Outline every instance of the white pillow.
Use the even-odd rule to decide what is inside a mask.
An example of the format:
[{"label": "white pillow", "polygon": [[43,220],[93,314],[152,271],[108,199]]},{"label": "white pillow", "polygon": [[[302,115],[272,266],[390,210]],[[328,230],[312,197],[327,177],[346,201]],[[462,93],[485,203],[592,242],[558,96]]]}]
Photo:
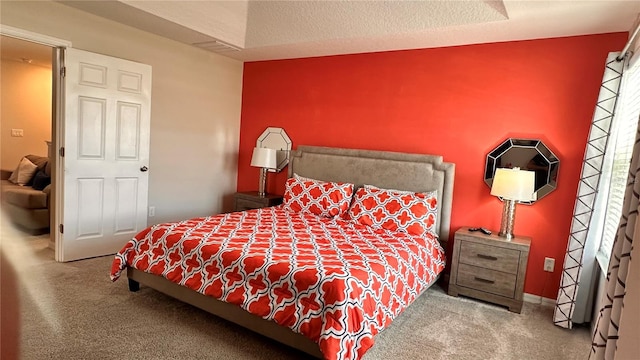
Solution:
[{"label": "white pillow", "polygon": [[13,172],[8,180],[13,183],[22,186],[28,183],[32,179],[35,174],[37,170],[37,166],[30,161],[30,160],[25,157],[23,157],[20,162],[16,170]]},{"label": "white pillow", "polygon": [[325,181],[314,179],[306,177],[301,176],[296,173],[294,173],[293,176],[296,179],[304,182],[305,181],[310,181],[314,182],[325,183]]},{"label": "white pillow", "polygon": [[437,191],[433,190],[434,191],[421,192],[417,192],[404,190],[388,189],[380,188],[374,185],[364,184],[363,187],[367,189],[381,190],[393,192],[400,194],[424,194],[429,196],[433,196],[437,198]]}]

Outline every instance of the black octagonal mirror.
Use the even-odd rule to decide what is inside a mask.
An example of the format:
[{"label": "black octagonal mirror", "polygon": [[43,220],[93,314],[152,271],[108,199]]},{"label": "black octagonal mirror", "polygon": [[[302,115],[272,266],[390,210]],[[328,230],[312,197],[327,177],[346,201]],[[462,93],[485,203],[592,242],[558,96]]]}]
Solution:
[{"label": "black octagonal mirror", "polygon": [[[491,187],[493,183],[493,177],[497,168],[513,168],[518,167],[523,170],[535,171],[535,181],[536,199],[539,200],[554,190],[557,185],[557,176],[559,165],[559,160],[555,155],[542,141],[534,139],[521,139],[509,138],[494,149],[487,155],[484,178],[486,184]],[[528,202],[521,202],[527,204],[532,204],[536,200]]]}]

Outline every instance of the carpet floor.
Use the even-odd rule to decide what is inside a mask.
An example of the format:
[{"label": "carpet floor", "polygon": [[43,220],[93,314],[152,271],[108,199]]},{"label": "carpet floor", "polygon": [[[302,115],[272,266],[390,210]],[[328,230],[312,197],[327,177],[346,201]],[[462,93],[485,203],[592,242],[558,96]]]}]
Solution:
[{"label": "carpet floor", "polygon": [[[53,250],[47,247],[48,237],[8,235],[3,231],[2,252],[9,255],[19,276],[21,326],[20,331],[22,359],[306,359],[306,355],[145,287],[136,293],[129,293],[126,278],[113,283],[108,279],[112,256],[65,263],[55,263]],[[452,298],[435,286],[428,290],[384,331],[376,337],[376,343],[365,356],[365,360],[390,359],[586,359],[590,349],[589,328],[562,329],[552,324],[552,308],[526,302],[521,314],[514,314],[501,307],[462,297]]]}]

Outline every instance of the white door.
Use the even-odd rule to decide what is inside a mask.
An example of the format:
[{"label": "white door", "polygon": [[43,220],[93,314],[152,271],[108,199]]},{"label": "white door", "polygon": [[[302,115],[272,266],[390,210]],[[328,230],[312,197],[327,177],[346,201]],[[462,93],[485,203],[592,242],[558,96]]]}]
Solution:
[{"label": "white door", "polygon": [[54,229],[62,232],[57,243],[56,261],[68,261],[116,253],[138,232],[146,227],[147,213],[150,112],[151,100],[151,66],[143,64],[75,49],[67,48],[65,52],[64,103],[64,136],[62,140],[65,155],[61,157],[63,172],[61,229]]}]

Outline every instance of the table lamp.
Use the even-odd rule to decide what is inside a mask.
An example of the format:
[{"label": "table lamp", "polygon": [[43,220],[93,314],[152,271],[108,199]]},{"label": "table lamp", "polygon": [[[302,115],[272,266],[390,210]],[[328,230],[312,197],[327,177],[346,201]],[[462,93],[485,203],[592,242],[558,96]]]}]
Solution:
[{"label": "table lamp", "polygon": [[535,172],[531,171],[523,171],[516,167],[512,169],[504,168],[497,168],[495,172],[490,194],[502,198],[504,202],[499,236],[504,237],[509,241],[513,238],[513,230],[515,218],[515,206],[518,201],[530,201],[535,200]]},{"label": "table lamp", "polygon": [[258,195],[262,197],[266,196],[266,187],[267,169],[275,169],[277,164],[276,155],[277,153],[275,149],[255,147],[253,151],[251,162],[251,166],[260,168],[260,174]]}]

